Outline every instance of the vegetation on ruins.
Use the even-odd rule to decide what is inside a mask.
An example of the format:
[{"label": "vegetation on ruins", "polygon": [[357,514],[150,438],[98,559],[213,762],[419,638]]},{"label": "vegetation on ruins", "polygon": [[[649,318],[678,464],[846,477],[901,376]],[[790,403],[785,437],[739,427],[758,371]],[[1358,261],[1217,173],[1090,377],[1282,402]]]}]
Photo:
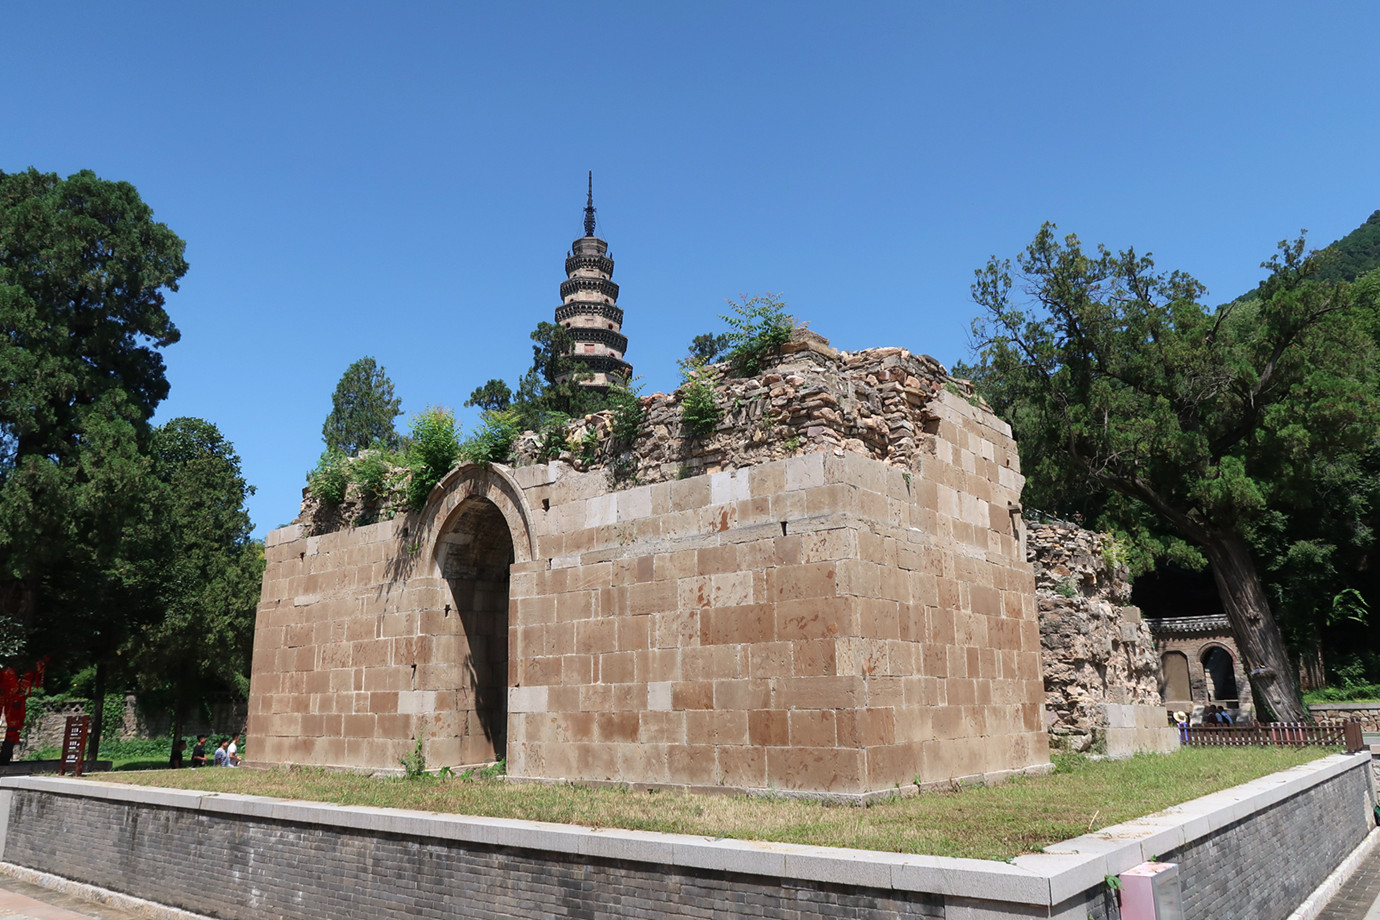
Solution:
[{"label": "vegetation on ruins", "polygon": [[603,389],[585,386],[590,374],[574,356],[574,341],[569,331],[561,325],[541,321],[530,337],[533,342],[533,362],[514,392],[502,380],[492,379],[474,390],[464,405],[484,408],[483,427],[466,445],[466,458],[476,462],[502,462],[510,459],[513,442],[525,430],[539,433],[538,456],[549,461],[568,451],[586,454],[601,448],[597,438],[590,444],[570,442],[570,421],[598,411],[612,410],[612,443],[606,446],[613,454],[627,449],[642,433],[645,416],[637,386],[615,384]]},{"label": "vegetation on ruins", "polygon": [[[789,341],[796,324],[794,318],[785,312],[786,305],[777,294],[768,292],[739,301],[728,300],[732,312],[720,316],[731,327],[726,334],[728,347],[722,355],[737,376],[754,376],[762,372],[766,359],[775,349]],[[700,343],[703,336],[694,340]]]},{"label": "vegetation on ruins", "polygon": [[458,426],[453,411],[441,406],[430,406],[412,419],[409,437],[401,450],[390,450],[378,443],[352,456],[333,450],[326,450],[308,476],[307,493],[325,506],[339,506],[352,498],[360,502],[359,515],[351,519],[349,523],[368,523],[379,510],[393,511],[402,506],[420,510],[434,485],[463,457]]},{"label": "vegetation on ruins", "polygon": [[407,488],[408,504],[414,509],[421,508],[431,490],[458,461],[461,455],[458,426],[453,412],[444,406],[429,407],[413,419],[411,427],[411,439],[404,465],[411,471]]},{"label": "vegetation on ruins", "polygon": [[522,431],[519,412],[515,407],[503,410],[489,410],[482,414],[480,428],[460,445],[460,456],[466,461],[477,464],[502,463],[510,457],[513,443]]},{"label": "vegetation on ruins", "polygon": [[350,481],[351,458],[341,452],[328,450],[322,454],[313,470],[308,473],[308,492],[318,500],[331,505],[339,504],[345,499]]},{"label": "vegetation on ruins", "polygon": [[394,396],[394,386],[383,367],[371,357],[364,357],[352,363],[343,374],[332,396],[332,409],[323,426],[323,436],[327,451],[351,456],[368,447],[380,446],[388,450],[396,450],[401,444],[393,422],[402,412],[400,399]]},{"label": "vegetation on ruins", "polygon": [[693,437],[703,437],[715,429],[722,415],[722,411],[718,404],[715,390],[719,372],[716,366],[703,363],[702,359],[690,357],[681,360],[682,381],[680,401],[682,419],[687,429]]},{"label": "vegetation on ruins", "polygon": [[611,420],[611,433],[615,450],[625,450],[630,448],[643,433],[646,420],[646,410],[641,399],[641,383],[636,378],[627,385],[610,387],[609,400],[612,411]]},{"label": "vegetation on ruins", "polygon": [[971,370],[987,398],[1013,425],[1030,481],[1027,499],[1048,507],[1065,507],[1091,494],[1103,521],[1189,559],[1198,551],[1210,564],[1258,697],[1278,719],[1305,719],[1281,631],[1261,574],[1260,538],[1319,511],[1318,483],[1356,463],[1376,441],[1375,302],[1359,299],[1350,285],[1319,280],[1319,259],[1300,240],[1282,244],[1257,298],[1212,310],[1199,304],[1204,287],[1183,272],[1157,272],[1151,258],[1128,251],[1085,250],[1075,235],[1059,239],[1048,223],[1015,262],[994,258],[978,272],[972,295],[985,312],[973,324],[982,364]]},{"label": "vegetation on ruins", "polygon": [[1007,859],[1109,825],[1125,821],[1318,758],[1320,749],[1262,748],[1186,748],[1171,755],[1140,755],[1121,761],[1091,761],[1077,756],[1057,757],[1053,775],[1013,779],[998,785],[901,795],[859,809],[781,796],[706,795],[666,791],[656,792],[562,784],[519,784],[492,780],[484,770],[450,777],[378,778],[305,768],[258,770],[193,770],[106,774],[107,781],[329,802],[349,806],[372,806],[684,834],[996,860]]},{"label": "vegetation on ruins", "polygon": [[583,386],[590,376],[574,355],[574,340],[569,331],[561,325],[542,321],[530,335],[533,345],[533,363],[521,378],[514,393],[502,380],[492,379],[474,390],[465,404],[491,411],[513,411],[520,430],[541,430],[548,415],[559,412],[569,417],[579,416],[608,407],[608,395],[600,389]]}]

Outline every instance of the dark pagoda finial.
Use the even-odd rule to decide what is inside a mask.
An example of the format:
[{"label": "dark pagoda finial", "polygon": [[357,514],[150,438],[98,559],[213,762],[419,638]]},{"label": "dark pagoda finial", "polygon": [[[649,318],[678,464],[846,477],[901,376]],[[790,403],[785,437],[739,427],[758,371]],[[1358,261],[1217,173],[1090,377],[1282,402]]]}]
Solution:
[{"label": "dark pagoda finial", "polygon": [[592,169],[589,173],[589,188],[584,220],[585,236],[593,236],[595,228],[595,209],[592,203]]}]

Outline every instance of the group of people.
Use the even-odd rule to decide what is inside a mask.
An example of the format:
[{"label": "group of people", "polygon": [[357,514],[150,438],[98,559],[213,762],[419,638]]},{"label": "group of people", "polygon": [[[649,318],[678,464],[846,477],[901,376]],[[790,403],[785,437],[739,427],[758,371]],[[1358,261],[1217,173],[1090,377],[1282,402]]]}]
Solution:
[{"label": "group of people", "polygon": [[[1233,724],[1235,720],[1222,706],[1214,704],[1206,707],[1201,718],[1201,725],[1215,725],[1224,726]],[[1187,742],[1190,717],[1188,713],[1181,710],[1173,714],[1174,720],[1180,731],[1182,741]]]},{"label": "group of people", "polygon": [[[242,761],[239,752],[239,743],[242,735],[237,732],[232,736],[222,738],[208,758],[207,751],[207,734],[197,734],[197,742],[192,751],[191,767],[215,766],[238,767]],[[180,739],[175,743],[169,764],[169,768],[180,768],[184,766],[183,755],[185,741]]]}]

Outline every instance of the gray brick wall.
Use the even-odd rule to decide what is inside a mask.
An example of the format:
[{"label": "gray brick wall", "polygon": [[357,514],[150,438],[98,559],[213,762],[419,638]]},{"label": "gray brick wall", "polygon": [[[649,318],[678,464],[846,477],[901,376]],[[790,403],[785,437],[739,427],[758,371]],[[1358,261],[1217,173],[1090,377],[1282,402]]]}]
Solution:
[{"label": "gray brick wall", "polygon": [[791,920],[820,917],[878,920],[943,917],[942,900],[938,895],[905,895],[846,886],[794,881],[602,859],[582,859],[505,847],[485,849],[452,842],[251,820],[231,820],[183,810],[15,790],[5,851],[6,861],[181,908],[233,920],[287,917],[309,920],[376,920],[380,917],[451,918],[704,918],[746,917]]},{"label": "gray brick wall", "polygon": [[1276,920],[1287,917],[1363,839],[1375,824],[1369,811],[1370,791],[1368,771],[1351,770],[1199,839],[1159,858],[1179,864],[1186,920]]},{"label": "gray brick wall", "polygon": [[[1288,915],[1372,829],[1369,762],[1355,757],[1325,761],[1186,805],[1178,814],[1201,828],[1222,825],[1166,853],[1149,850],[1160,823],[1138,828],[1134,822],[1064,843],[1080,856],[1044,854],[1001,863],[920,858],[744,844],[662,835],[641,836],[376,810],[284,803],[241,797],[113,787],[73,780],[10,779],[0,793],[0,842],[7,862],[226,920],[375,920],[380,917],[547,918],[784,918],[1004,920],[1050,916],[1059,920],[1119,920],[1118,906],[1101,878],[1152,856],[1180,864],[1186,918],[1193,920],[1280,920]],[[1247,802],[1259,803],[1248,818],[1225,824]],[[1099,856],[1093,851],[1121,837],[1127,841]],[[1054,906],[1040,902],[1053,891],[1064,901]]]}]

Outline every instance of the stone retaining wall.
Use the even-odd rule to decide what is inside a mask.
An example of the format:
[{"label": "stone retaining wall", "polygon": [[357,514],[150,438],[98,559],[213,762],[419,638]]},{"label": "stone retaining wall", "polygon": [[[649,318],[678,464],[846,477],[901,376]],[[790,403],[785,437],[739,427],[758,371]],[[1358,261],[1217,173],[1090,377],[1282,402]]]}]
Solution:
[{"label": "stone retaining wall", "polygon": [[1308,708],[1315,721],[1360,722],[1364,732],[1380,732],[1380,702],[1367,701],[1352,703],[1329,703],[1309,704]]},{"label": "stone retaining wall", "polygon": [[508,918],[584,917],[588,920],[719,916],[893,918],[1109,920],[1118,912],[1104,880],[1153,857],[1179,863],[1188,920],[1282,920],[1365,838],[1372,825],[1369,755],[1337,755],[1066,842],[1007,863],[684,836],[295,802],[50,778],[13,778],[0,781],[0,860],[183,909],[197,910],[214,891],[217,916],[229,920],[374,920],[377,916]]}]

